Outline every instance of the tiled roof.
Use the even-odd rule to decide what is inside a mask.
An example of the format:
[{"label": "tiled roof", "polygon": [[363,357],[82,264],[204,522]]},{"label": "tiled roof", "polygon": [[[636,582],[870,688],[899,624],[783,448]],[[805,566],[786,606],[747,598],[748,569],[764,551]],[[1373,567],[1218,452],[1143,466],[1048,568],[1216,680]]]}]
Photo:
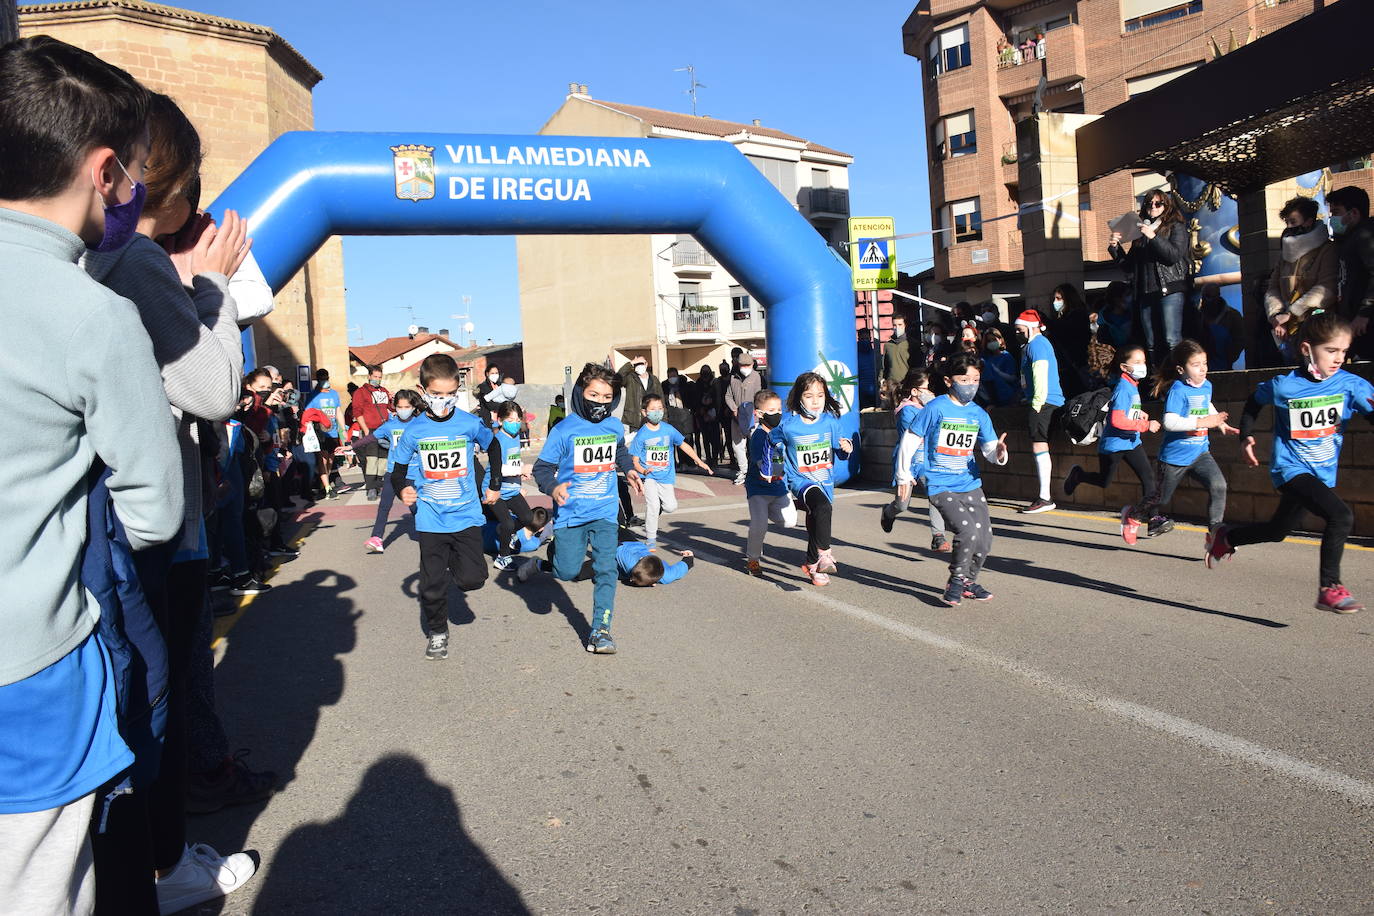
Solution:
[{"label": "tiled roof", "polygon": [[350,354],[366,365],[377,365],[402,356],[415,349],[436,340],[449,345],[454,352],[460,349],[449,338],[434,334],[419,334],[412,338],[407,336],[387,338],[376,344],[354,346],[350,347]]},{"label": "tiled roof", "polygon": [[805,150],[821,153],[852,158],[851,154],[845,153],[772,128],[674,112],[640,106],[619,103],[579,96],[590,102],[628,115],[657,127],[724,137],[743,133],[805,144]]}]

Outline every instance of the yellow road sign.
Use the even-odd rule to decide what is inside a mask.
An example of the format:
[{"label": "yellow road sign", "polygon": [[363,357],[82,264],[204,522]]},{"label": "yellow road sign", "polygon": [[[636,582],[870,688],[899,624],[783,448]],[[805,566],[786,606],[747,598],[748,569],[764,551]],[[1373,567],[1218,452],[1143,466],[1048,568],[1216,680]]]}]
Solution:
[{"label": "yellow road sign", "polygon": [[848,247],[852,277],[852,289],[857,290],[892,289],[897,287],[896,246],[893,237],[896,233],[893,218],[861,217],[852,217],[848,220],[849,240]]}]

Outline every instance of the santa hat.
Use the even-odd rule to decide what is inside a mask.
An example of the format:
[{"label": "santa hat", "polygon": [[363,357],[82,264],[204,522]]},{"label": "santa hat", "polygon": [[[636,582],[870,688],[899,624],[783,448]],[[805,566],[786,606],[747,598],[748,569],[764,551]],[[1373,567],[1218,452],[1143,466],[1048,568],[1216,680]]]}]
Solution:
[{"label": "santa hat", "polygon": [[1020,314],[1014,323],[1019,326],[1031,328],[1044,329],[1039,315],[1036,311],[1028,309]]}]

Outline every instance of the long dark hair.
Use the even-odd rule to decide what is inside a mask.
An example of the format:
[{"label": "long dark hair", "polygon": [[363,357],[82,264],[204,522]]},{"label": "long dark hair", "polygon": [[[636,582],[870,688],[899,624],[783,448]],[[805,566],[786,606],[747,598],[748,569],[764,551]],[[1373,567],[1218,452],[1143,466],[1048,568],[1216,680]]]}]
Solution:
[{"label": "long dark hair", "polygon": [[1183,219],[1178,203],[1173,193],[1156,188],[1146,193],[1142,201],[1138,215],[1143,220],[1150,219],[1149,205],[1156,197],[1163,201],[1164,208],[1160,218],[1160,231],[1166,230],[1175,222],[1182,223]]},{"label": "long dark hair", "polygon": [[1173,383],[1181,378],[1181,371],[1192,358],[1200,353],[1206,354],[1205,348],[1199,343],[1190,339],[1183,339],[1169,353],[1154,374],[1154,392],[1156,397],[1162,397]]},{"label": "long dark hair", "polygon": [[840,415],[840,406],[823,377],[813,371],[807,371],[798,376],[789,394],[787,405],[789,411],[800,414],[802,405],[802,394],[814,383],[820,384],[825,395],[825,403],[822,412],[827,412],[837,417]]},{"label": "long dark hair", "polygon": [[1064,315],[1076,312],[1087,312],[1087,307],[1082,295],[1076,286],[1071,283],[1063,283],[1054,288],[1054,292],[1059,294],[1064,300]]}]

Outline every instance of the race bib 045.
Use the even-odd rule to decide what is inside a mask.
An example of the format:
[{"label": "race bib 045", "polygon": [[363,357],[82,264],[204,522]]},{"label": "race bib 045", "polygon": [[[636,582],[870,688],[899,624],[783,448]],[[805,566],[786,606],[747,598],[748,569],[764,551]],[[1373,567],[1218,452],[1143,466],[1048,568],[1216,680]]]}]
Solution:
[{"label": "race bib 045", "polygon": [[938,454],[953,457],[966,458],[972,454],[979,428],[977,424],[953,418],[943,418],[941,422],[937,440],[936,449]]},{"label": "race bib 045", "polygon": [[1343,413],[1345,398],[1344,394],[1289,399],[1288,410],[1291,439],[1310,440],[1328,437],[1335,434],[1340,424]]},{"label": "race bib 045", "polygon": [[468,441],[465,436],[452,440],[422,440],[418,444],[421,472],[427,480],[447,480],[466,477],[468,473]]},{"label": "race bib 045", "polygon": [[613,471],[615,467],[617,439],[613,433],[589,436],[578,436],[573,438],[574,457],[573,468],[574,474],[595,474]]}]

